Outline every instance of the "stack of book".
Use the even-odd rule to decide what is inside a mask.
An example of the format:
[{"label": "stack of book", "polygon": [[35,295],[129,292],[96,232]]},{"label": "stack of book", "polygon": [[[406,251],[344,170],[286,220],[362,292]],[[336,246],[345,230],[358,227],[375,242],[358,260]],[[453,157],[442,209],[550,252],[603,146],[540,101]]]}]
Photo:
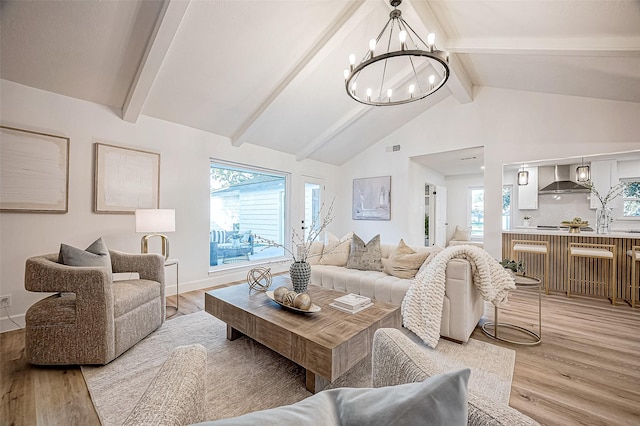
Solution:
[{"label": "stack of book", "polygon": [[330,304],[330,306],[341,311],[354,314],[363,310],[373,305],[371,298],[351,293],[344,296],[342,296],[336,299]]}]

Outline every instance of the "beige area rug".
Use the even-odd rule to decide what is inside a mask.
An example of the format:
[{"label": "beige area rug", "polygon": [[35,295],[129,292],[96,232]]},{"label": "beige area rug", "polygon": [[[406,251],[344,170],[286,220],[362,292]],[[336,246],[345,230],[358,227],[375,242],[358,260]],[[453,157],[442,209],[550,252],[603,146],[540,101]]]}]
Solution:
[{"label": "beige area rug", "polygon": [[[227,418],[253,411],[294,403],[311,395],[305,388],[305,370],[260,344],[246,337],[231,341],[226,340],[226,324],[203,311],[166,321],[160,328],[107,366],[95,367],[82,366],[82,371],[99,418],[104,426],[121,425],[142,395],[172,349],[177,346],[195,343],[203,344],[208,350],[208,383],[207,394],[209,419]],[[472,372],[468,389],[497,401],[508,403],[515,359],[515,351],[471,339],[465,346],[440,339],[436,351],[443,367],[448,371],[470,366]],[[371,362],[366,358],[330,386],[370,387]],[[419,338],[408,331],[404,330],[413,340],[419,342]],[[423,346],[428,351],[434,350]]]}]

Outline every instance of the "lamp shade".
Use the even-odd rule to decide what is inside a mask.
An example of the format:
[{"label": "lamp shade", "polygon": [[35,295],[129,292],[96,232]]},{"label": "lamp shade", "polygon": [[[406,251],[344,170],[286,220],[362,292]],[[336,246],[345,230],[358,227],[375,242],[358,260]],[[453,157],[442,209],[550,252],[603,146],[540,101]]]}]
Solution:
[{"label": "lamp shade", "polygon": [[175,209],[135,209],[136,228],[136,232],[149,232],[153,233],[164,232],[175,232]]}]

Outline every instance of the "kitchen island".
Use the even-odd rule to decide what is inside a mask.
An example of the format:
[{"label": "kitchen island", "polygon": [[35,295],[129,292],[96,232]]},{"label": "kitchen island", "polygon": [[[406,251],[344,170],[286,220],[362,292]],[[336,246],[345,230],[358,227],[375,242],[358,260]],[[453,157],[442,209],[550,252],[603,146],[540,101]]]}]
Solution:
[{"label": "kitchen island", "polygon": [[[632,259],[626,253],[634,246],[640,246],[640,233],[628,232],[612,232],[608,234],[599,234],[592,232],[569,233],[567,229],[552,230],[531,228],[521,228],[502,232],[502,259],[511,258],[510,250],[512,240],[523,240],[548,241],[550,265],[549,278],[549,292],[559,292],[567,294],[568,243],[610,244],[615,246],[617,253],[615,263],[617,270],[617,298],[631,301],[631,265]],[[573,282],[571,288],[571,294],[601,297],[606,297],[606,290],[603,285],[592,284],[596,280],[600,281],[604,272],[598,261],[586,259],[581,263],[581,275],[584,279],[584,283]],[[527,273],[538,277],[544,270],[544,256],[524,253],[518,257],[524,261]]]}]

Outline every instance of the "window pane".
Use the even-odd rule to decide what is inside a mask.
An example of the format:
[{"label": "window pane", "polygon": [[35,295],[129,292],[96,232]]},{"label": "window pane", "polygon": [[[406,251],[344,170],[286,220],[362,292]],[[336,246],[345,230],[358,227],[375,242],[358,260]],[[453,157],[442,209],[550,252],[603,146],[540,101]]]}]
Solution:
[{"label": "window pane", "polygon": [[511,229],[511,211],[512,213],[511,205],[512,185],[503,185],[502,202],[502,229],[507,230]]},{"label": "window pane", "polygon": [[321,204],[320,195],[320,185],[306,182],[305,185],[305,228],[304,239],[306,242],[307,235],[311,228],[318,230],[321,225],[321,221],[316,220],[319,216]]},{"label": "window pane", "polygon": [[484,220],[484,189],[471,189],[471,236],[483,236]]},{"label": "window pane", "polygon": [[623,217],[640,217],[640,181],[630,181],[625,184],[623,191]]},{"label": "window pane", "polygon": [[234,263],[245,264],[255,260],[261,260],[283,256],[285,250],[255,241],[254,235],[258,235],[262,238],[275,241],[279,244],[285,244],[286,176],[274,173],[211,162],[210,171],[210,267]]}]

